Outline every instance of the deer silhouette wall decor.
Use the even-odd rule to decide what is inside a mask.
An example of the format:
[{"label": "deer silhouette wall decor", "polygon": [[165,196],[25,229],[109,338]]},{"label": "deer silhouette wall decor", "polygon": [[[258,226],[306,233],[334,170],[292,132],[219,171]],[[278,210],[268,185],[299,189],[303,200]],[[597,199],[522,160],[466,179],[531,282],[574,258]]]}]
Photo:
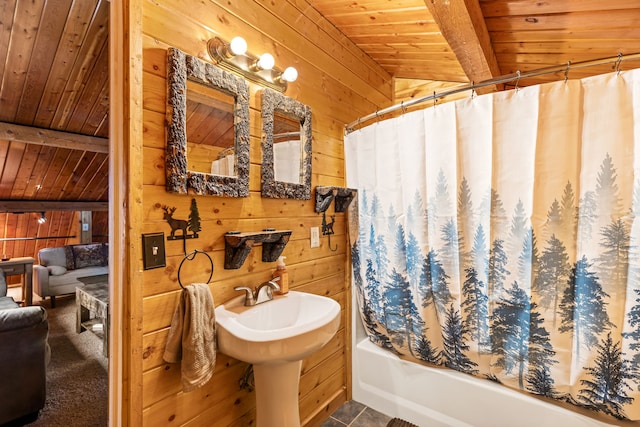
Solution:
[{"label": "deer silhouette wall decor", "polygon": [[330,235],[334,234],[333,226],[335,222],[335,216],[331,216],[332,221],[331,222],[327,222],[325,213],[323,211],[322,228],[322,234],[325,235]]},{"label": "deer silhouette wall decor", "polygon": [[[177,207],[171,207],[171,208],[166,205],[162,205],[162,209],[164,212],[163,217],[167,222],[171,228],[171,232],[167,239],[170,240],[193,238],[193,236],[188,237],[187,230],[189,225],[188,221],[184,220],[178,219],[173,218],[173,214]],[[175,234],[177,230],[182,230],[182,236],[176,236]]]},{"label": "deer silhouette wall decor", "polygon": [[335,216],[331,215],[332,222],[327,222],[326,219],[326,212],[323,212],[322,223],[322,234],[326,236],[328,236],[328,246],[331,251],[336,251],[337,249],[337,244],[335,248],[331,248],[331,237],[334,233],[333,227],[335,222]]}]

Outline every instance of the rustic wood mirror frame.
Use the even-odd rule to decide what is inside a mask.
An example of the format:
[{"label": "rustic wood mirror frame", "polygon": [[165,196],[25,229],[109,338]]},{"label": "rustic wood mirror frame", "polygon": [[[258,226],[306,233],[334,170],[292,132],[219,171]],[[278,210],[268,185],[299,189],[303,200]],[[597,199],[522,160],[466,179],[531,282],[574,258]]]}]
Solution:
[{"label": "rustic wood mirror frame", "polygon": [[[166,150],[166,191],[182,194],[190,194],[236,197],[247,197],[249,193],[250,144],[249,113],[249,87],[245,80],[200,59],[187,54],[176,48],[169,48],[167,67],[167,102],[166,115],[167,127]],[[235,97],[234,113],[236,168],[236,176],[225,176],[187,170],[187,146],[186,123],[187,79],[222,91]]]},{"label": "rustic wood mirror frame", "polygon": [[[312,146],[312,136],[311,113],[310,107],[270,89],[266,88],[261,91],[262,125],[263,129],[262,142],[262,166],[261,193],[263,197],[278,198],[287,198],[303,200],[311,199]],[[300,137],[302,146],[301,177],[301,184],[279,181],[275,181],[274,152],[273,148],[274,140],[274,124],[276,111],[299,118],[301,125]]]}]

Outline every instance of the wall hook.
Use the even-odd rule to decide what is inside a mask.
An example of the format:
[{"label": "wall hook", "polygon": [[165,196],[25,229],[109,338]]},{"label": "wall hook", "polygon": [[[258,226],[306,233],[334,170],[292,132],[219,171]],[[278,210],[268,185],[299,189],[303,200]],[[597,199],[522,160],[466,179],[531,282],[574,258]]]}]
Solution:
[{"label": "wall hook", "polygon": [[333,214],[331,217],[331,222],[329,223],[327,222],[326,217],[326,212],[323,212],[322,225],[322,233],[323,235],[328,236],[328,245],[330,250],[333,251],[337,251],[338,248],[337,245],[333,249],[331,246],[330,238],[334,233],[333,226],[335,222],[335,217]]},{"label": "wall hook", "polygon": [[[167,236],[167,240],[183,240],[183,251],[186,257],[187,254],[186,245],[186,239],[190,239],[199,238],[198,233],[201,229],[200,218],[195,198],[193,198],[191,202],[189,219],[187,220],[173,218],[173,214],[177,208],[164,205],[156,204],[156,208],[159,207],[164,211],[163,218],[168,223],[171,228],[171,232],[169,236]],[[181,234],[176,235],[176,230],[181,230]],[[192,232],[190,235],[187,230]]]},{"label": "wall hook", "polygon": [[337,243],[334,249],[333,247],[332,249],[331,245],[331,241],[330,239],[331,235],[328,235],[328,246],[330,250],[334,252],[337,251],[338,248]]}]

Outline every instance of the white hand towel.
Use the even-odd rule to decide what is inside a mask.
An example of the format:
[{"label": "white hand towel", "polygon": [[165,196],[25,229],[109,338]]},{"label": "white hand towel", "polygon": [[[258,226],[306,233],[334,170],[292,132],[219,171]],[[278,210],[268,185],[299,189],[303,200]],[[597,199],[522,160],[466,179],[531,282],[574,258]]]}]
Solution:
[{"label": "white hand towel", "polygon": [[202,386],[209,381],[215,369],[216,353],[215,328],[215,313],[213,299],[208,284],[196,283],[185,287],[181,294],[179,303],[174,313],[165,350],[163,357],[166,362],[173,363],[182,362],[181,371],[183,391],[187,392]]}]

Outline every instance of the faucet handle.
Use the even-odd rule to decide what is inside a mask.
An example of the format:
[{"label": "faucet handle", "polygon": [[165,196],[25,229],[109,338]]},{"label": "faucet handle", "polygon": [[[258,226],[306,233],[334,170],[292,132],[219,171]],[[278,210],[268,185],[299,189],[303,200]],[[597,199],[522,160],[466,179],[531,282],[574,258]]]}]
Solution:
[{"label": "faucet handle", "polygon": [[234,290],[239,291],[245,291],[245,298],[244,305],[247,306],[251,306],[255,305],[255,299],[254,294],[252,289],[246,286],[237,286],[239,287],[234,287]]}]

